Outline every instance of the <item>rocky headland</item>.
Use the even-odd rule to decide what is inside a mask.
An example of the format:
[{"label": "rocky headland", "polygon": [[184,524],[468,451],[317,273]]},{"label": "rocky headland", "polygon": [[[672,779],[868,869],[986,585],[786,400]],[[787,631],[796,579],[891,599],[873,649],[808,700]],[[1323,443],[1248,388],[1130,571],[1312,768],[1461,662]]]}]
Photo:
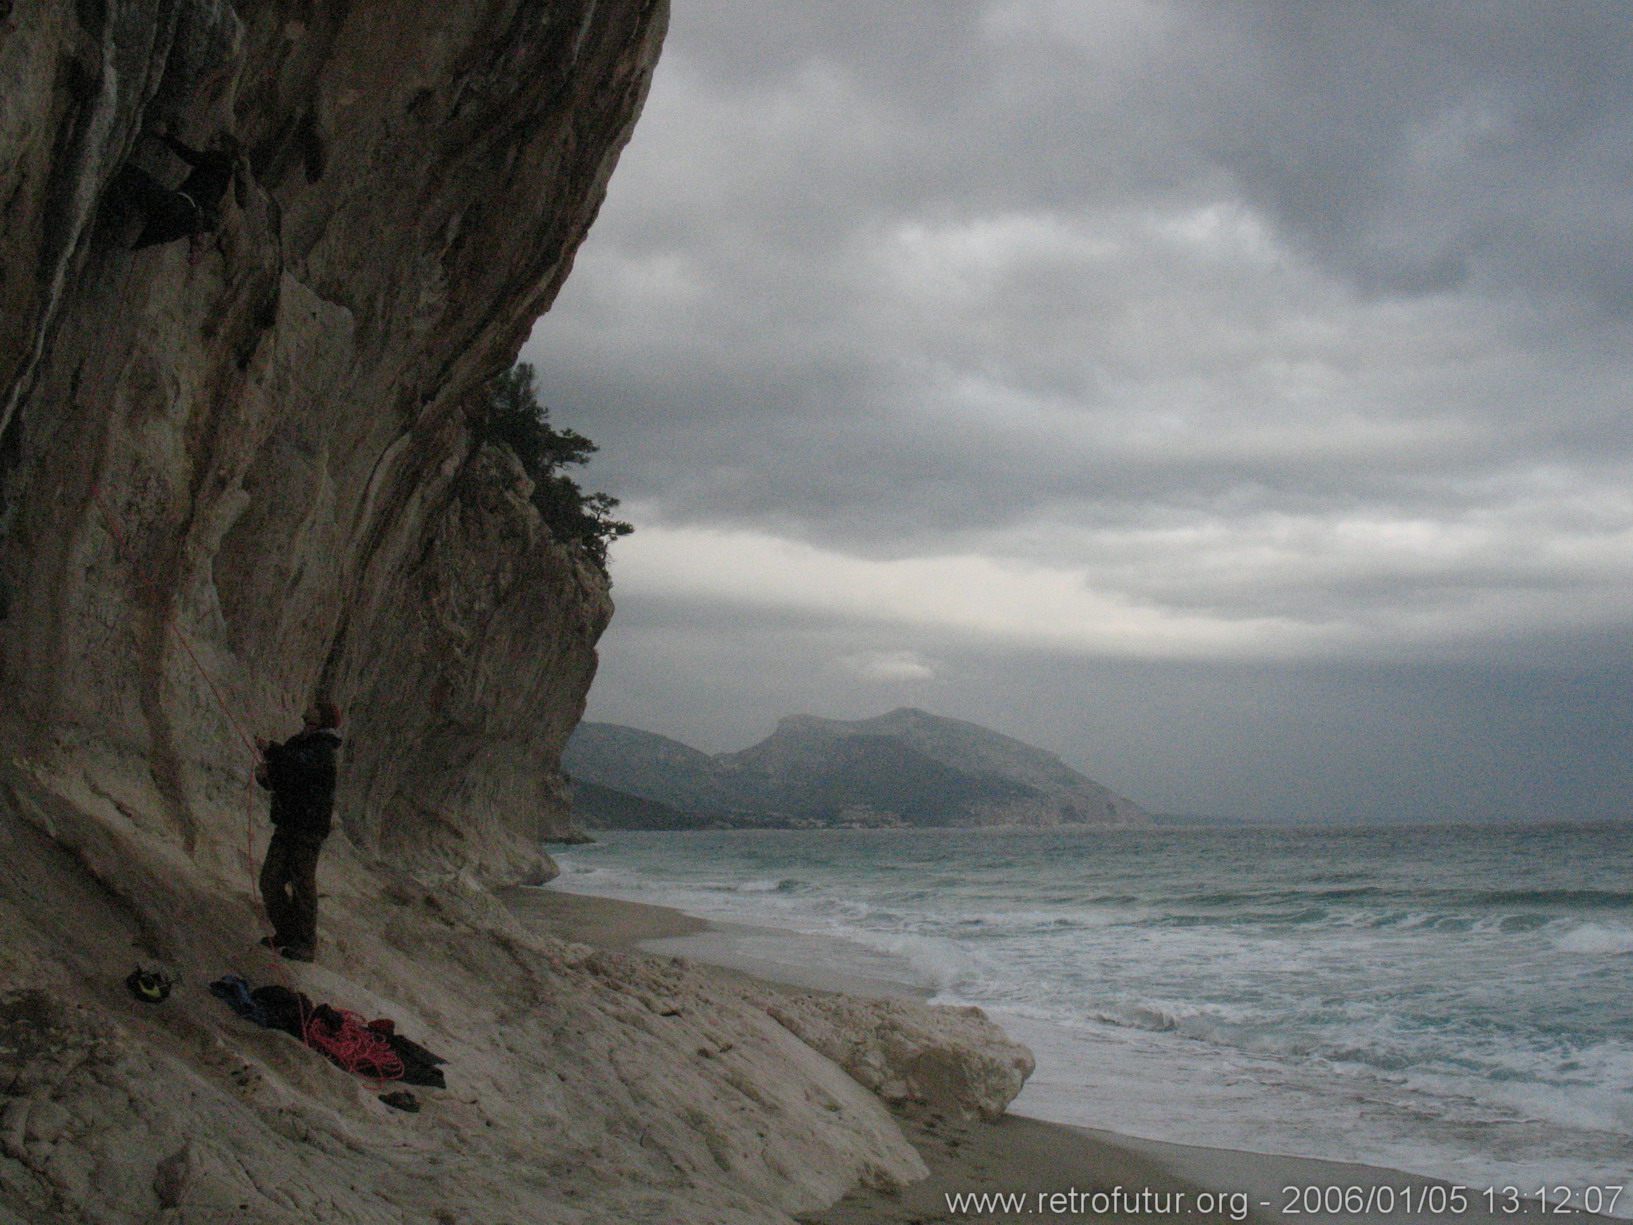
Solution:
[{"label": "rocky headland", "polygon": [[[785,1222],[860,1183],[888,1188],[923,1172],[889,1109],[992,1116],[1018,1091],[1030,1059],[977,1014],[759,990],[682,964],[580,944],[526,924],[491,888],[551,876],[540,839],[572,832],[559,753],[581,712],[611,604],[603,570],[542,524],[516,457],[482,437],[482,395],[562,284],[645,97],[668,15],[663,0],[385,0],[368,6],[288,0],[118,0],[108,3],[0,5],[0,879],[0,1222]],[[250,785],[251,738],[287,735],[314,694],[338,702],[347,716],[336,832],[325,852],[320,960],[299,966],[262,951],[252,869],[265,838],[264,801]],[[202,985],[229,970],[378,1017],[449,1058],[448,1082],[411,1115],[287,1036],[238,1019]],[[130,166],[173,188],[186,172],[159,137],[202,149],[233,136],[238,170],[213,233],[141,248],[112,188]],[[138,1004],[119,984],[135,962],[166,969],[178,986],[163,1004]]]},{"label": "rocky headland", "polygon": [[1138,805],[1082,775],[1046,751],[979,725],[902,707],[877,718],[847,721],[803,715],[782,718],[771,736],[745,750],[713,756],[662,736],[614,724],[581,722],[562,757],[571,776],[580,820],[590,828],[682,829],[731,827],[790,828],[942,826],[1135,828],[1151,826],[1153,818]]}]

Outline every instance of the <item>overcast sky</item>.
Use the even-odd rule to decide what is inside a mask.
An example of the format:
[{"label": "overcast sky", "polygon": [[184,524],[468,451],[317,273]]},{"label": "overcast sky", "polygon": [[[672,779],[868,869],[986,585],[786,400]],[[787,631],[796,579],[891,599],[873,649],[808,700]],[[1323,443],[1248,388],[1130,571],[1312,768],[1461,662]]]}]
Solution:
[{"label": "overcast sky", "polygon": [[568,285],[525,348],[556,418],[601,444],[584,483],[620,496],[638,532],[613,548],[616,614],[587,717],[635,725],[713,751],[746,747],[791,712],[857,719],[909,704],[1033,741],[1150,809],[1284,819],[1453,819],[1633,816],[1633,483],[1633,7],[1624,3],[1043,0],[679,0],[648,104]]}]

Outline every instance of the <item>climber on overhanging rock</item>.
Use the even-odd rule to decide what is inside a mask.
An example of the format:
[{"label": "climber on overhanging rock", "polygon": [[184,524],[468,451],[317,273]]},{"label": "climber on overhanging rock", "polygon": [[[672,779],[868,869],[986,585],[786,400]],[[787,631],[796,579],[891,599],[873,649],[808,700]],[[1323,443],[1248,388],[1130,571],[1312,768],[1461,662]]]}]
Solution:
[{"label": "climber on overhanging rock", "polygon": [[136,250],[185,238],[196,239],[202,234],[214,231],[219,223],[221,206],[229,189],[233,187],[240,160],[240,147],[235,137],[223,132],[208,150],[196,151],[166,132],[157,137],[192,169],[180,186],[171,190],[142,168],[128,163],[117,173],[110,190],[114,202],[141,215],[145,226],[130,249]]},{"label": "climber on overhanging rock", "polygon": [[304,729],[281,744],[258,738],[256,744],[263,757],[255,772],[256,781],[271,792],[270,818],[274,827],[258,883],[267,915],[275,932],[261,942],[291,960],[312,961],[315,954],[318,893],[315,873],[323,842],[330,832],[337,771],[339,711],[331,701],[315,701],[303,714]]}]

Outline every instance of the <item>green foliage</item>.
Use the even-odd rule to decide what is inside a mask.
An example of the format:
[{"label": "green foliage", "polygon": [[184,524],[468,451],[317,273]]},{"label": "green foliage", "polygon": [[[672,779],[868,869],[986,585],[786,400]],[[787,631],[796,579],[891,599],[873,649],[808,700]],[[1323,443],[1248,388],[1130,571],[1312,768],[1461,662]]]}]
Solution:
[{"label": "green foliage", "polygon": [[583,465],[597,449],[594,443],[572,429],[557,429],[548,423],[549,410],[538,402],[532,365],[521,362],[490,382],[482,435],[485,441],[501,444],[513,452],[535,484],[532,501],[547,526],[560,541],[578,547],[604,571],[609,542],[633,531],[633,525],[610,517],[619,500],[601,492],[587,494],[560,468]]}]

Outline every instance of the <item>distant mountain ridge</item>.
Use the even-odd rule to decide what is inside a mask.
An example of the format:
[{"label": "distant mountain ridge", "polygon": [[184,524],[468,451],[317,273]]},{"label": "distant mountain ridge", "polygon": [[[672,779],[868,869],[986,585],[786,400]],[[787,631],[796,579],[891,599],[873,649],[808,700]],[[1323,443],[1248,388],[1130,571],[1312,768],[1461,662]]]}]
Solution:
[{"label": "distant mountain ridge", "polygon": [[1077,825],[1107,828],[1151,826],[1153,817],[1138,805],[1078,773],[1049,752],[973,723],[902,708],[872,719],[845,721],[798,715],[783,718],[769,738],[745,750],[713,756],[663,736],[616,724],[581,723],[564,752],[563,765],[575,781],[575,815],[588,828],[1019,826]]}]

